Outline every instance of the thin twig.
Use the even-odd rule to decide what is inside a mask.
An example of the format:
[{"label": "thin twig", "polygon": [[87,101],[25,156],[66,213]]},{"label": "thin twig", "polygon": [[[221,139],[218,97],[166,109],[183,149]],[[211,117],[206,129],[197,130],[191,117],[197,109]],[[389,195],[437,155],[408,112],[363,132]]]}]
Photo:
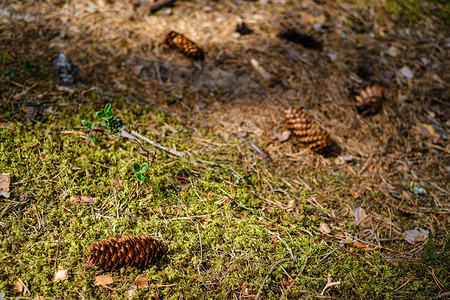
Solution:
[{"label": "thin twig", "polygon": [[329,288],[337,285],[338,286],[340,285],[340,281],[334,282],[332,282],[331,275],[332,274],[328,274],[327,281],[327,283],[320,295],[322,295],[323,296],[326,290]]},{"label": "thin twig", "polygon": [[255,150],[255,152],[259,155],[264,159],[271,160],[271,158],[269,154],[260,148],[253,142],[247,139],[241,135],[236,133],[235,134],[236,136],[246,144],[250,147]]},{"label": "thin twig", "polygon": [[155,68],[158,81],[163,89],[166,93],[169,93],[169,91],[164,84],[161,77],[159,64],[156,60],[155,64]]},{"label": "thin twig", "polygon": [[156,148],[163,150],[168,153],[177,157],[181,157],[180,158],[185,156],[185,152],[181,152],[168,148],[141,135],[132,129],[131,134],[123,130],[122,133],[124,137],[129,137],[130,139],[133,135],[136,140],[136,137],[150,144]]}]

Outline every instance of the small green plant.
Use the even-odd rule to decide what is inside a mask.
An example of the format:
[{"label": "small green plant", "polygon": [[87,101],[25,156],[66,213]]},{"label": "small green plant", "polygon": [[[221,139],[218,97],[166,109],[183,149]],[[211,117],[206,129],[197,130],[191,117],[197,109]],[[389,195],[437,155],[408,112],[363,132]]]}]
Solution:
[{"label": "small green plant", "polygon": [[36,61],[32,62],[27,60],[24,64],[24,68],[28,71],[33,70],[40,71],[41,69],[41,68],[38,61]]},{"label": "small green plant", "polygon": [[[112,113],[112,107],[111,103],[108,103],[103,110],[98,111],[95,113],[96,117],[101,118],[107,118],[101,122],[100,126],[107,128],[110,132],[118,137],[122,136],[121,135],[121,130],[125,124],[118,116],[116,119]],[[86,136],[96,144],[101,140],[104,139],[104,134],[98,133],[94,128],[94,123],[90,121],[82,120],[81,124],[89,128],[89,134]]]},{"label": "small green plant", "polygon": [[136,171],[135,176],[139,181],[143,182],[146,178],[146,176],[144,175],[147,171],[149,166],[148,167],[148,163],[144,163],[141,165],[140,165],[137,163],[133,163],[133,169]]},{"label": "small green plant", "polygon": [[97,133],[93,127],[94,126],[93,122],[84,120],[82,120],[81,124],[89,128],[89,133],[87,136],[87,138],[91,140],[95,145],[101,138],[101,134]]},{"label": "small green plant", "polygon": [[121,135],[121,131],[122,127],[126,124],[118,117],[114,118],[114,116],[112,113],[112,107],[111,103],[108,103],[103,110],[98,111],[96,112],[96,116],[100,118],[105,118],[107,119],[102,121],[101,126],[105,127],[110,130],[111,133],[116,135],[118,137],[122,136]]}]

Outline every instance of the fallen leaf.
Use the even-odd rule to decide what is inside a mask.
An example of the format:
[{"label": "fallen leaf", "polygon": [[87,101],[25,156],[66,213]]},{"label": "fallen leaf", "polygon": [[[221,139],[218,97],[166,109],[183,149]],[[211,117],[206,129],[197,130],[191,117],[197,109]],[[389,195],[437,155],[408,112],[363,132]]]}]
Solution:
[{"label": "fallen leaf", "polygon": [[373,248],[365,244],[358,242],[354,242],[352,245],[353,247],[364,250],[374,250],[379,248],[377,247]]},{"label": "fallen leaf", "polygon": [[69,274],[68,270],[62,269],[60,266],[60,269],[54,273],[53,281],[57,282],[65,280],[68,278],[68,274]]},{"label": "fallen leaf", "polygon": [[72,195],[69,199],[68,201],[72,203],[85,204],[93,204],[93,202],[95,199],[95,198],[84,196]]},{"label": "fallen leaf", "polygon": [[143,65],[133,65],[135,66],[131,66],[131,70],[132,70],[134,74],[139,75],[140,75],[142,71],[145,66]]},{"label": "fallen leaf", "polygon": [[294,211],[296,204],[295,200],[293,199],[292,199],[288,202],[287,211],[290,212]]},{"label": "fallen leaf", "polygon": [[283,131],[279,138],[277,139],[281,142],[283,142],[290,138],[291,133],[290,131]]},{"label": "fallen leaf", "polygon": [[283,278],[282,280],[282,284],[284,288],[289,289],[291,288],[294,283],[294,280],[292,278],[286,279]]},{"label": "fallen leaf", "polygon": [[417,125],[417,129],[423,134],[430,138],[440,138],[440,136],[436,131],[433,126],[428,124],[422,123],[418,123]]},{"label": "fallen leaf", "polygon": [[340,159],[345,162],[349,162],[353,161],[353,155],[349,155],[347,156],[339,156]]},{"label": "fallen leaf", "polygon": [[276,236],[274,234],[273,236],[272,234],[271,239],[274,243],[278,243],[278,240]]},{"label": "fallen leaf", "polygon": [[59,199],[61,201],[65,199],[68,195],[68,193],[64,191],[62,191],[64,192],[60,194]]},{"label": "fallen leaf", "polygon": [[300,12],[300,23],[304,24],[305,25],[312,24],[314,22],[315,18],[314,16],[305,12]]},{"label": "fallen leaf", "polygon": [[96,277],[95,276],[94,282],[94,286],[104,286],[112,284],[114,281],[112,277],[108,275],[100,275]]},{"label": "fallen leaf", "polygon": [[328,234],[331,233],[331,230],[327,224],[323,222],[321,222],[320,225],[319,230],[323,232],[324,233]]},{"label": "fallen leaf", "polygon": [[421,228],[415,228],[417,229],[410,230],[406,230],[402,235],[405,240],[409,243],[414,245],[417,242],[425,241],[428,237],[429,233],[429,231]]},{"label": "fallen leaf", "polygon": [[445,84],[445,81],[440,78],[437,74],[433,74],[432,77],[433,80],[438,82],[442,84]]},{"label": "fallen leaf", "polygon": [[10,197],[9,189],[10,183],[10,173],[2,173],[4,174],[0,174],[0,195],[5,197],[8,198]]},{"label": "fallen leaf", "polygon": [[357,207],[354,212],[354,216],[357,227],[358,226],[367,218],[367,215],[365,211],[362,207]]},{"label": "fallen leaf", "polygon": [[135,278],[135,282],[138,288],[142,288],[150,286],[148,284],[148,282],[145,274],[140,274]]},{"label": "fallen leaf", "polygon": [[20,278],[18,278],[14,281],[13,286],[14,284],[14,291],[15,289],[18,293],[22,293],[25,289],[25,286],[23,282]]},{"label": "fallen leaf", "polygon": [[245,281],[241,287],[241,294],[245,296],[248,296],[249,295],[249,291],[247,287],[247,283]]}]

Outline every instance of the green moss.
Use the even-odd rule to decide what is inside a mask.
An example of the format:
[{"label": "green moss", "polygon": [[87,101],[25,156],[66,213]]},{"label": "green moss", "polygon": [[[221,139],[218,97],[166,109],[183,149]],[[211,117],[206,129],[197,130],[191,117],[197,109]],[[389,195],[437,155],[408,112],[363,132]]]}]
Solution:
[{"label": "green moss", "polygon": [[[43,123],[25,122],[19,105],[10,105],[4,117],[8,122],[0,130],[0,171],[12,173],[11,199],[0,198],[0,288],[10,297],[20,296],[13,288],[14,279],[21,278],[32,294],[55,298],[124,299],[131,294],[137,299],[155,297],[177,300],[181,295],[187,299],[223,298],[238,295],[245,282],[251,295],[255,295],[268,273],[270,279],[263,287],[263,293],[267,299],[316,299],[324,288],[329,274],[334,281],[341,280],[341,288],[327,290],[326,295],[339,298],[392,299],[402,297],[426,298],[436,292],[432,277],[424,266],[407,263],[395,264],[383,259],[378,252],[363,253],[369,260],[335,250],[336,245],[319,236],[310,236],[334,203],[329,199],[320,210],[306,202],[310,193],[301,189],[292,189],[289,195],[271,192],[267,187],[267,182],[284,189],[289,189],[278,177],[264,177],[261,162],[246,170],[231,148],[203,150],[192,137],[190,130],[176,117],[117,98],[111,99],[95,92],[83,93],[76,92],[51,103],[54,113]],[[86,268],[87,247],[97,240],[120,235],[137,235],[150,232],[163,238],[166,254],[155,264],[143,270],[129,268],[113,271],[99,271]],[[140,184],[134,176],[132,162],[142,163],[150,160],[138,145],[122,138],[110,137],[96,145],[84,137],[81,120],[93,120],[95,110],[111,101],[114,110],[126,123],[126,129],[137,128],[145,135],[166,146],[176,145],[177,149],[187,149],[198,157],[213,164],[196,163],[187,158],[175,159],[144,144],[156,157],[146,174],[147,179]],[[319,189],[328,186],[338,187],[342,197],[347,195],[346,188],[351,185],[347,178],[307,169],[298,171],[315,177],[314,188]],[[109,274],[116,280],[111,289],[94,287],[94,277],[102,273]],[[133,291],[134,278],[141,273],[145,273],[151,286],[139,291]],[[62,194],[96,197],[92,205],[72,203]],[[68,269],[71,274],[66,281],[56,283],[51,280],[58,266]],[[285,205],[294,198],[299,206],[297,212],[289,212],[267,203],[277,202]],[[294,274],[295,282],[289,290],[282,288],[281,281],[288,278],[287,274]],[[292,256],[296,257],[295,262],[286,262],[269,273],[272,264]],[[435,273],[442,278],[448,277],[448,271],[438,268]],[[204,136],[221,142],[220,138],[205,130]],[[234,174],[249,175],[237,184]],[[27,192],[34,196],[26,201],[19,197]],[[400,289],[396,289],[412,277],[412,281]],[[40,72],[42,77],[47,70],[44,64]],[[164,129],[169,125],[178,130],[172,131]],[[2,92],[15,87],[3,86]]]}]

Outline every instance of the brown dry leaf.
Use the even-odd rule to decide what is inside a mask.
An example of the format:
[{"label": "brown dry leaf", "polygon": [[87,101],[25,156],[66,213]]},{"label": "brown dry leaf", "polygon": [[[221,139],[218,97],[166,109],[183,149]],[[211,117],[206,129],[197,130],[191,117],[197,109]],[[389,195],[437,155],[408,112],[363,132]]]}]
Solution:
[{"label": "brown dry leaf", "polygon": [[18,278],[14,281],[13,286],[14,284],[14,291],[15,289],[18,293],[22,293],[24,291],[25,287],[23,281],[19,278]]},{"label": "brown dry leaf", "polygon": [[279,138],[277,139],[281,142],[285,142],[284,141],[288,140],[291,134],[291,132],[289,131],[283,131]]},{"label": "brown dry leaf", "polygon": [[142,71],[145,66],[143,65],[137,64],[139,65],[135,65],[131,66],[131,70],[132,70],[134,74],[139,75],[140,75]]},{"label": "brown dry leaf", "polygon": [[433,126],[428,124],[422,123],[418,123],[417,126],[418,131],[430,138],[440,138],[440,136],[436,131]]},{"label": "brown dry leaf", "polygon": [[271,239],[274,243],[278,243],[278,240],[276,236],[274,234],[273,236],[272,234]]},{"label": "brown dry leaf", "polygon": [[364,250],[374,250],[379,248],[377,247],[373,248],[368,246],[365,244],[358,242],[354,242],[352,245],[353,247]]},{"label": "brown dry leaf", "polygon": [[60,281],[66,280],[68,278],[68,274],[69,274],[68,270],[64,269],[60,267],[59,270],[54,273],[53,281],[59,282]]},{"label": "brown dry leaf", "polygon": [[93,204],[93,202],[95,199],[95,198],[84,196],[72,195],[69,199],[68,201],[72,203],[83,204]]},{"label": "brown dry leaf", "polygon": [[331,230],[327,224],[323,222],[321,222],[319,229],[321,231],[324,233],[328,234],[331,233]]},{"label": "brown dry leaf", "polygon": [[365,211],[362,207],[357,207],[354,212],[354,216],[355,220],[357,226],[361,225],[366,219],[367,217],[367,215]]},{"label": "brown dry leaf", "polygon": [[305,12],[300,12],[300,23],[306,25],[312,24],[314,22],[315,18],[314,16]]},{"label": "brown dry leaf", "polygon": [[405,240],[409,243],[414,245],[417,242],[425,241],[428,237],[429,233],[429,231],[421,228],[415,228],[417,229],[410,230],[406,230],[402,235]]},{"label": "brown dry leaf", "polygon": [[289,289],[291,288],[294,283],[294,280],[292,278],[286,279],[283,278],[282,280],[282,284],[284,288]]},{"label": "brown dry leaf", "polygon": [[142,288],[150,286],[148,284],[148,282],[145,274],[140,274],[135,278],[135,282],[138,288]]},{"label": "brown dry leaf", "polygon": [[3,197],[9,198],[10,196],[9,190],[10,180],[10,173],[2,173],[4,174],[0,174],[0,196],[5,196]]},{"label": "brown dry leaf", "polygon": [[94,286],[104,286],[112,284],[114,281],[112,277],[108,275],[100,275],[96,277],[95,276],[94,282]]},{"label": "brown dry leaf", "polygon": [[67,198],[68,194],[68,193],[64,191],[64,192],[60,194],[59,199],[61,201]]},{"label": "brown dry leaf", "polygon": [[293,199],[292,199],[288,202],[287,211],[290,212],[294,211],[296,204],[295,200]]},{"label": "brown dry leaf", "polygon": [[249,296],[249,291],[247,287],[247,283],[245,281],[241,287],[241,294],[245,296]]}]

